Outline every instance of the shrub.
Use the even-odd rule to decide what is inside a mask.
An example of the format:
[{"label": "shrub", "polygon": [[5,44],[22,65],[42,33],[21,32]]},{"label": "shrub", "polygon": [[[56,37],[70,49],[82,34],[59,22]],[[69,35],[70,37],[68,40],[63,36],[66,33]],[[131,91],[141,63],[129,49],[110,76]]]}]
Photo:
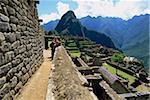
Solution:
[{"label": "shrub", "polygon": [[124,55],[121,53],[117,53],[113,54],[113,56],[111,57],[111,61],[116,62],[123,62]]}]

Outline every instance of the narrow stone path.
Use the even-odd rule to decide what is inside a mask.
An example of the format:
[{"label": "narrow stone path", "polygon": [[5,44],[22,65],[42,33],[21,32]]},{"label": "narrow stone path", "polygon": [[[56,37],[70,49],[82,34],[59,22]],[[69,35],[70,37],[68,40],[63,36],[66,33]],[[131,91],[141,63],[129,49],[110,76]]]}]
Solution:
[{"label": "narrow stone path", "polygon": [[23,88],[19,96],[17,96],[15,100],[45,100],[46,96],[45,98],[46,95],[48,83],[48,79],[51,67],[52,66],[50,58],[50,50],[44,50],[43,55],[44,53],[44,61],[43,63],[33,76],[31,77],[27,83]]}]

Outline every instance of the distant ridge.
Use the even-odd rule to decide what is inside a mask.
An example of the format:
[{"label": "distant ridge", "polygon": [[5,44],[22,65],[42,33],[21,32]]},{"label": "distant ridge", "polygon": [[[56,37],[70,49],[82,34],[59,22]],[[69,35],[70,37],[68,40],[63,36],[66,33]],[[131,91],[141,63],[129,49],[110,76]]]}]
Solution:
[{"label": "distant ridge", "polygon": [[57,25],[55,29],[58,32],[62,35],[66,34],[68,35],[79,36],[86,37],[101,44],[102,45],[107,46],[105,47],[115,48],[114,44],[110,38],[104,34],[94,31],[90,30],[89,31],[86,27],[82,26],[82,25],[78,19],[76,17],[73,11],[68,11],[68,12],[64,14],[61,18],[61,19]]}]

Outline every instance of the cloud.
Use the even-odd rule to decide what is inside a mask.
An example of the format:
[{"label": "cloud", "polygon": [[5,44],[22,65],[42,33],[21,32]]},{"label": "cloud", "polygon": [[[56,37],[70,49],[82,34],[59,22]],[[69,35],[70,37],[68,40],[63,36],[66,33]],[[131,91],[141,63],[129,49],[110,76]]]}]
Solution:
[{"label": "cloud", "polygon": [[49,13],[51,14],[45,14],[40,16],[40,19],[43,19],[43,23],[42,24],[46,23],[53,20],[60,19],[63,14],[70,10],[69,3],[70,3],[77,3],[77,7],[73,10],[75,13],[77,17],[77,18],[81,18],[86,16],[89,15],[93,17],[102,16],[107,17],[105,16],[112,17],[119,17],[125,20],[127,20],[131,18],[136,15],[145,14],[147,13],[150,14],[150,7],[147,5],[150,5],[150,1],[148,0],[71,0],[67,3],[59,2],[55,5],[57,5],[57,10],[54,12]]},{"label": "cloud", "polygon": [[88,15],[95,17],[100,16],[118,17],[122,18],[126,20],[133,17],[134,15],[138,15],[148,13],[150,14],[150,7],[149,9],[148,5],[150,2],[147,0],[117,0],[117,2],[113,2],[116,0],[72,0],[78,4],[77,10],[76,8],[74,11],[78,18],[84,17]]},{"label": "cloud", "polygon": [[63,2],[58,2],[57,5],[58,14],[62,16],[65,12],[66,14],[66,10],[67,11],[70,9],[68,4],[62,3]]},{"label": "cloud", "polygon": [[61,3],[63,2],[58,2],[57,5],[57,11],[55,12],[53,12],[49,14],[45,14],[40,16],[39,18],[43,20],[44,21],[40,24],[44,24],[48,22],[53,20],[60,19],[61,16],[65,13],[66,13],[66,10],[67,12],[70,8],[69,9],[69,4]]}]

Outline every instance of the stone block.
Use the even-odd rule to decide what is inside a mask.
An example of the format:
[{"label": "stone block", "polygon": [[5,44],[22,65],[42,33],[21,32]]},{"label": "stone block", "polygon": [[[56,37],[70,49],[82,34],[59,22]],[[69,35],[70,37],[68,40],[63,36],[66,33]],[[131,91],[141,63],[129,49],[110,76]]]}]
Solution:
[{"label": "stone block", "polygon": [[6,52],[5,55],[5,61],[8,62],[12,61],[14,57],[14,52],[12,51],[8,51],[10,52]]},{"label": "stone block", "polygon": [[3,7],[3,14],[7,15],[8,17],[9,15],[6,7]]},{"label": "stone block", "polygon": [[12,43],[16,41],[16,34],[14,33],[6,33],[5,35],[4,33],[6,41],[11,42]]},{"label": "stone block", "polygon": [[18,24],[18,19],[16,17],[12,16],[10,16],[10,22],[16,24]]},{"label": "stone block", "polygon": [[4,85],[6,82],[6,77],[5,76],[1,78],[0,79],[0,86]]},{"label": "stone block", "polygon": [[21,71],[22,71],[24,75],[27,71],[28,70],[24,67],[22,67]]},{"label": "stone block", "polygon": [[11,45],[12,49],[18,49],[16,48],[20,46],[20,41],[16,41]]},{"label": "stone block", "polygon": [[2,3],[7,4],[10,2],[7,0],[0,0],[0,2],[4,2]]},{"label": "stone block", "polygon": [[16,86],[14,90],[16,91],[14,92],[18,92],[19,90],[20,89],[21,89],[23,85],[21,81],[16,85]]},{"label": "stone block", "polygon": [[29,58],[25,58],[24,60],[23,58],[23,62],[25,66],[29,63]]},{"label": "stone block", "polygon": [[21,3],[17,0],[12,0],[15,4],[19,5]]},{"label": "stone block", "polygon": [[0,66],[1,66],[5,63],[5,59],[3,53],[0,53]]},{"label": "stone block", "polygon": [[17,25],[17,31],[20,32],[21,32],[21,26],[19,25]]},{"label": "stone block", "polygon": [[19,73],[15,73],[15,74],[20,82],[22,79],[23,74],[22,71],[19,71]]},{"label": "stone block", "polygon": [[19,53],[22,53],[26,51],[26,47],[27,46],[23,45],[18,47],[19,51]]},{"label": "stone block", "polygon": [[9,51],[11,46],[10,47],[11,44],[4,41],[4,42],[1,43],[0,50],[1,52],[5,52]]},{"label": "stone block", "polygon": [[8,22],[0,22],[0,31],[3,32],[7,32],[11,30],[10,26]]},{"label": "stone block", "polygon": [[31,50],[32,46],[33,45],[29,44],[27,46],[27,50]]},{"label": "stone block", "polygon": [[13,100],[13,97],[9,94],[11,93],[7,93],[6,95],[5,93],[5,97],[4,95],[3,100]]},{"label": "stone block", "polygon": [[10,90],[10,85],[11,84],[8,83],[4,84],[4,85],[0,90],[0,97],[4,97],[4,95],[8,93]]},{"label": "stone block", "polygon": [[3,14],[0,13],[0,21],[5,22],[9,22],[9,18]]},{"label": "stone block", "polygon": [[16,32],[16,38],[18,41],[21,37],[21,33],[20,32]]},{"label": "stone block", "polygon": [[29,74],[27,73],[23,76],[22,77],[22,83],[25,84],[29,78]]},{"label": "stone block", "polygon": [[21,61],[21,60],[16,58],[16,60],[15,58],[12,62],[12,66],[14,67],[18,65]]},{"label": "stone block", "polygon": [[4,42],[5,38],[4,34],[0,32],[0,46],[3,40]]},{"label": "stone block", "polygon": [[10,81],[11,83],[10,84],[11,88],[14,88],[17,84],[18,80],[16,76],[14,76]]},{"label": "stone block", "polygon": [[33,67],[32,68],[32,72],[33,74],[36,70],[35,66]]},{"label": "stone block", "polygon": [[9,6],[6,6],[7,10],[9,14],[10,15],[16,16],[15,15],[15,9]]},{"label": "stone block", "polygon": [[0,77],[1,77],[7,74],[8,71],[12,68],[12,64],[10,63],[7,64],[0,67]]},{"label": "stone block", "polygon": [[20,71],[24,65],[25,64],[21,63],[17,66],[17,71]]},{"label": "stone block", "polygon": [[20,54],[18,55],[14,58],[19,59],[21,60],[22,59],[22,55]]},{"label": "stone block", "polygon": [[12,89],[9,93],[11,94],[9,95],[13,95],[11,96],[15,95],[15,91],[13,90]]},{"label": "stone block", "polygon": [[17,29],[17,28],[15,24],[10,24],[11,29],[14,33]]},{"label": "stone block", "polygon": [[20,20],[18,21],[22,22],[22,16],[17,12],[16,13],[16,17]]},{"label": "stone block", "polygon": [[12,78],[17,71],[17,67],[13,67],[15,68],[10,69],[6,76],[6,79],[9,80]]},{"label": "stone block", "polygon": [[32,75],[33,74],[31,69],[29,69],[29,73],[28,71],[30,78]]}]

